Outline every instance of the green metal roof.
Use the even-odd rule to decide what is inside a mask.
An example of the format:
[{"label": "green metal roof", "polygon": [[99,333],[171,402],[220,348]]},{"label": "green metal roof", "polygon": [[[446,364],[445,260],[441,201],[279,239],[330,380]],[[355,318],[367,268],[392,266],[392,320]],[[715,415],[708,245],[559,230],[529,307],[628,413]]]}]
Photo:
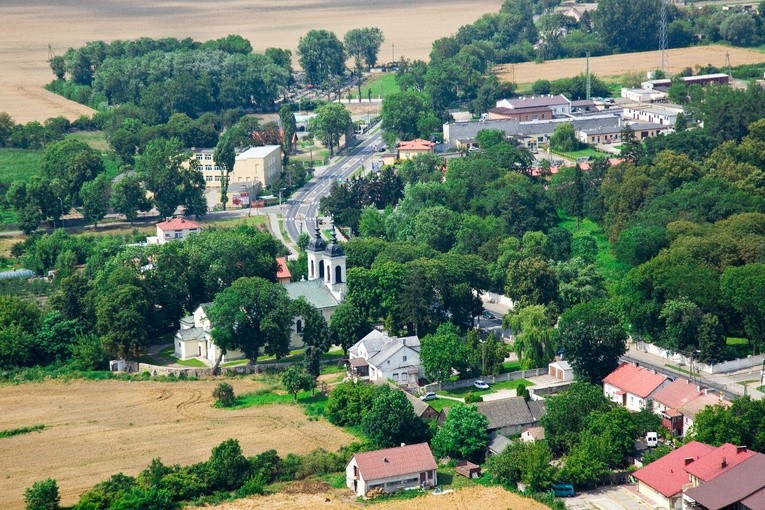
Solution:
[{"label": "green metal roof", "polygon": [[305,297],[306,301],[318,309],[334,308],[340,305],[328,288],[324,284],[320,279],[312,280],[293,282],[284,285],[290,299],[294,300],[300,297]]}]

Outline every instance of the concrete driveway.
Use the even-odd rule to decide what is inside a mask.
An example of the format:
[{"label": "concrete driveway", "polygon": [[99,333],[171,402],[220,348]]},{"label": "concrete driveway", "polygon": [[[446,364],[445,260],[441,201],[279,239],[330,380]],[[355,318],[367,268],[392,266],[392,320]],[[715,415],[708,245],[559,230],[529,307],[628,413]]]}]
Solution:
[{"label": "concrete driveway", "polygon": [[565,504],[568,509],[582,510],[650,510],[654,507],[648,503],[637,494],[634,485],[627,485],[623,486],[608,486],[585,492],[579,493],[574,497],[563,498]]}]

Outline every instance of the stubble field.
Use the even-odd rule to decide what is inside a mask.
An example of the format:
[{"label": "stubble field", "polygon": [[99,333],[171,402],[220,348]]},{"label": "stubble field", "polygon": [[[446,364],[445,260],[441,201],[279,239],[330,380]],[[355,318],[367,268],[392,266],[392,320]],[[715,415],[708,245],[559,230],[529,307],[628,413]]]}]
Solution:
[{"label": "stubble field", "polygon": [[[59,482],[63,505],[73,505],[82,493],[97,483],[119,472],[135,476],[157,456],[167,464],[189,464],[207,460],[213,447],[230,438],[238,439],[245,455],[250,456],[272,448],[282,455],[307,452],[320,447],[332,451],[353,441],[353,437],[323,420],[310,422],[300,406],[274,405],[236,410],[214,409],[211,393],[218,382],[213,380],[184,382],[116,381],[33,382],[16,386],[0,386],[0,431],[43,424],[45,430],[0,439],[0,509],[23,509],[23,491],[35,481],[53,477]],[[236,393],[250,392],[263,387],[261,383],[247,378],[230,381]]]},{"label": "stubble field", "polygon": [[433,40],[454,33],[460,25],[471,23],[485,13],[498,11],[503,0],[263,0],[3,0],[3,28],[0,32],[0,60],[4,68],[0,80],[0,112],[7,111],[17,122],[40,121],[59,115],[73,119],[92,110],[41,89],[53,77],[47,62],[49,44],[55,54],[61,55],[70,47],[77,47],[94,40],[131,39],[141,37],[190,37],[202,41],[239,33],[251,41],[256,51],[277,46],[295,51],[300,37],[312,29],[330,29],[341,37],[352,28],[376,26],[382,29],[386,39],[381,50],[380,61],[384,62],[401,57],[427,59]]},{"label": "stubble field", "polygon": [[[711,45],[688,48],[671,49],[666,52],[668,65],[666,70],[670,73],[676,73],[688,67],[703,66],[710,64],[721,69],[726,69],[726,54],[730,55],[730,62],[732,66],[765,62],[765,53],[752,49],[730,47],[719,45]],[[541,79],[550,80],[572,77],[585,72],[586,66],[586,58],[553,60],[542,63],[529,62],[511,65],[509,64],[497,66],[494,71],[502,81],[513,81],[519,84],[528,84]],[[645,72],[659,68],[661,60],[660,51],[652,51],[590,58],[590,72],[601,78],[623,75],[634,71]]]},{"label": "stubble field", "polygon": [[[465,510],[470,509],[493,510],[550,510],[545,505],[509,492],[499,487],[468,487],[451,493],[440,495],[425,495],[412,499],[387,501],[373,505],[376,510]],[[362,503],[356,502],[348,490],[336,490],[317,494],[285,494],[281,493],[270,496],[257,496],[249,499],[239,500],[212,507],[216,510],[254,510],[258,509],[281,510],[312,510],[318,508],[325,510],[356,510],[368,507]]]}]

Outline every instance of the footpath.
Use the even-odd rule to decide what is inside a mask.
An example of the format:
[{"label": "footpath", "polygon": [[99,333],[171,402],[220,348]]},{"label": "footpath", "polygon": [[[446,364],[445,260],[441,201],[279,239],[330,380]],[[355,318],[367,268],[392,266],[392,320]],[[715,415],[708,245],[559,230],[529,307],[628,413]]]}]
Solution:
[{"label": "footpath", "polygon": [[[676,370],[666,365],[677,366],[675,362],[659,356],[638,350],[634,344],[629,344],[629,349],[623,357],[627,361],[637,362],[642,366],[653,369],[661,374],[677,377],[689,378],[703,386],[721,391],[730,399],[740,396],[747,395],[754,399],[762,399],[765,395],[756,389],[760,385],[759,381],[760,375],[757,369],[748,369],[736,372],[712,374],[701,371],[695,371],[691,374]],[[745,384],[745,381],[754,379],[758,381]],[[688,370],[688,366],[681,366],[684,371]]]}]

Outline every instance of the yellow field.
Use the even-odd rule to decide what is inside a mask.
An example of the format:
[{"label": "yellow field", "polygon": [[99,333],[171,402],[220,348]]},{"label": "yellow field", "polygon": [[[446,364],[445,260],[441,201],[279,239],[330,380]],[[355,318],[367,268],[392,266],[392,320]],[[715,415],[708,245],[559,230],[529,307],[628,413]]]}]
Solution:
[{"label": "yellow field", "polygon": [[[730,55],[731,66],[765,62],[765,53],[753,49],[737,48],[718,45],[667,50],[668,73],[676,73],[688,67],[703,66],[710,64],[722,69],[726,68],[726,54]],[[497,66],[494,70],[502,81],[513,81],[519,84],[527,84],[542,79],[551,80],[572,77],[585,72],[586,66],[586,58],[553,60],[542,63],[529,62],[512,65],[508,64]],[[660,68],[660,52],[652,51],[590,58],[590,71],[599,78],[617,76],[636,71],[644,72]]]},{"label": "yellow field", "polygon": [[416,2],[401,0],[264,0],[175,1],[167,0],[83,0],[75,2],[29,2],[25,0],[3,0],[2,5],[3,28],[0,32],[0,61],[4,65],[0,77],[0,111],[7,111],[17,122],[40,121],[60,114],[72,119],[91,110],[40,89],[53,78],[48,63],[48,44],[58,56],[68,48],[82,46],[86,41],[125,39],[143,37],[190,37],[202,41],[237,33],[250,40],[256,50],[261,51],[268,47],[296,49],[299,38],[311,29],[330,29],[341,38],[350,29],[368,26],[381,27],[386,39],[380,54],[380,62],[402,57],[426,59],[435,39],[452,34],[462,25],[471,23],[485,13],[498,11],[503,0],[420,0]]},{"label": "yellow field", "polygon": [[[309,422],[301,406],[273,405],[231,411],[214,408],[211,394],[217,380],[169,383],[148,381],[88,381],[31,383],[15,386],[0,386],[0,431],[43,424],[45,430],[0,439],[0,508],[7,510],[23,508],[23,491],[35,481],[52,477],[58,481],[63,505],[73,505],[81,494],[97,483],[119,472],[135,476],[157,456],[167,464],[189,464],[207,460],[213,447],[230,437],[238,439],[245,455],[250,456],[274,448],[282,455],[307,452],[320,447],[332,451],[355,439],[324,420]],[[250,392],[264,386],[253,379],[229,380],[236,393]]]}]

